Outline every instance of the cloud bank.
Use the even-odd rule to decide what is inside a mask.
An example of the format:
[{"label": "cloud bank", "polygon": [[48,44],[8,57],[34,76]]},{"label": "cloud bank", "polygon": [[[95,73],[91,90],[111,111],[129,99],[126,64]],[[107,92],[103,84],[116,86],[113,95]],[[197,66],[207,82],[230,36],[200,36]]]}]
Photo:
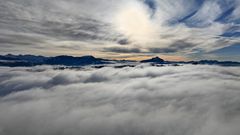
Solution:
[{"label": "cloud bank", "polygon": [[1,94],[0,103],[0,135],[59,135],[79,135],[148,135],[183,135],[239,135],[240,113],[239,114],[240,105],[240,87],[239,83],[240,77],[239,67],[198,66],[189,65],[177,67],[153,67],[145,65],[140,65],[133,68],[128,67],[120,69],[115,69],[110,67],[99,69],[90,69],[86,71],[65,70],[61,71],[43,68],[0,68],[0,90]]},{"label": "cloud bank", "polygon": [[[87,54],[94,54],[101,57],[113,57],[123,53],[107,51],[104,48],[120,48],[126,45],[130,48],[139,48],[143,55],[149,55],[163,54],[176,55],[182,55],[186,57],[190,57],[194,54],[204,55],[210,52],[239,43],[239,24],[240,4],[238,0],[120,0],[116,1],[98,0],[33,0],[2,0],[0,3],[0,33],[1,53],[26,53],[33,52],[37,54],[53,55],[62,54],[80,55]],[[172,49],[171,45],[179,41],[194,45],[187,48],[171,51],[151,51],[151,47],[159,50],[165,50]]]}]

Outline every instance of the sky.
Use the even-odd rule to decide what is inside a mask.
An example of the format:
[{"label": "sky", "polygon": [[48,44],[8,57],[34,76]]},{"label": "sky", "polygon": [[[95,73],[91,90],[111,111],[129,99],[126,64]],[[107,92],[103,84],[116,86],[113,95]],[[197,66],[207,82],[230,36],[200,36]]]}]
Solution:
[{"label": "sky", "polygon": [[240,61],[240,37],[240,0],[0,0],[0,54],[33,54],[50,56],[63,55],[71,55],[75,56],[92,55],[98,57],[114,59],[132,59],[139,60],[154,56],[158,56],[168,60],[193,60],[206,59],[229,60]]},{"label": "sky", "polygon": [[135,67],[119,68],[107,67],[101,69],[79,70],[54,70],[50,67],[10,68],[0,66],[0,135],[7,135],[94,135],[239,135],[240,131],[239,127],[240,123],[240,93],[239,89],[240,73],[239,67],[228,67],[201,65],[195,65],[155,67],[148,65],[139,65]]}]

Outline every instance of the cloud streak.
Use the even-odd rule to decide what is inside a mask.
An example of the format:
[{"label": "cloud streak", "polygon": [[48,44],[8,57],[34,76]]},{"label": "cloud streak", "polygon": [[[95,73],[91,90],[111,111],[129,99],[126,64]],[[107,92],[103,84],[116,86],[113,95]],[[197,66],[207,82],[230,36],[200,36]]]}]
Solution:
[{"label": "cloud streak", "polygon": [[[163,48],[172,49],[171,45],[179,40],[188,43],[195,45],[183,50],[176,50],[175,54],[180,54],[186,57],[191,57],[191,54],[196,53],[194,50],[201,50],[203,56],[206,53],[230,46],[239,42],[239,13],[240,5],[238,0],[176,0],[121,0],[117,1],[95,0],[54,0],[50,1],[44,0],[41,1],[19,0],[0,1],[0,18],[1,16],[0,27],[1,53],[28,53],[26,48],[37,54],[43,54],[43,50],[50,50],[45,55],[53,55],[54,50],[57,50],[58,54],[71,54],[75,55],[88,54],[91,50],[98,56],[103,56],[103,49],[109,47],[118,47],[118,45],[127,45],[131,48],[136,47],[143,51],[142,55],[152,55],[147,50],[154,48]],[[105,57],[112,57],[111,53],[105,53]],[[68,49],[60,47],[62,46],[68,46]],[[111,52],[115,55],[120,54],[116,52]]]}]

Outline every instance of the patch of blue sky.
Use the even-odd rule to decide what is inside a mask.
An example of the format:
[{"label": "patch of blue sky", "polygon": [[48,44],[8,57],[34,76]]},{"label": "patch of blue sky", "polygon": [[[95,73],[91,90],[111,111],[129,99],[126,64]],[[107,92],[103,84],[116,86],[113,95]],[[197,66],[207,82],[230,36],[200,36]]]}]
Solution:
[{"label": "patch of blue sky", "polygon": [[239,56],[240,58],[240,43],[236,44],[234,44],[230,46],[216,50],[217,51],[210,52],[213,54],[219,55],[230,56]]}]

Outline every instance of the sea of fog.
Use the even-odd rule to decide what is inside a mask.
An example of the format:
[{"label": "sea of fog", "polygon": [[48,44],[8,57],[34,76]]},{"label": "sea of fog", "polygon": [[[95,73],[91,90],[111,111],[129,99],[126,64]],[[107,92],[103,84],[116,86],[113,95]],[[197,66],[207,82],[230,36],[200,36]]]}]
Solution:
[{"label": "sea of fog", "polygon": [[51,67],[14,68],[0,67],[0,135],[240,135],[240,67],[227,67],[200,65],[166,66],[162,67],[158,67],[147,65],[140,65],[135,67],[116,68],[110,67],[106,67],[99,69],[92,68],[79,70],[55,70]]}]

